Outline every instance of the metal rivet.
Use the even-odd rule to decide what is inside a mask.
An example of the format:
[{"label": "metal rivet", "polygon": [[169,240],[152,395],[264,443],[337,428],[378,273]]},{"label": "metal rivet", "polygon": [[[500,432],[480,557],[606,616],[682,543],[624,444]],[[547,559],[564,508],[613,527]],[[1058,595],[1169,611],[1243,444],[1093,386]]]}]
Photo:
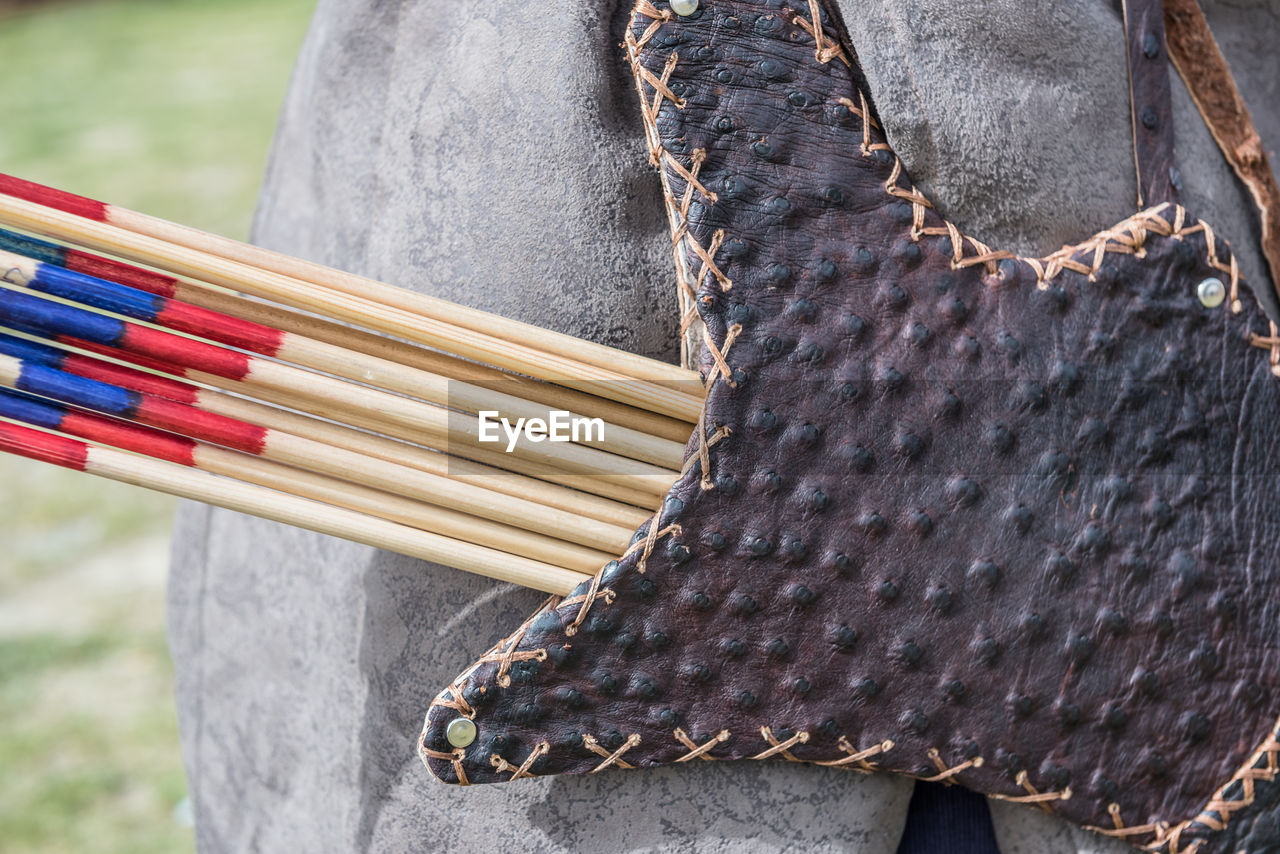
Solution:
[{"label": "metal rivet", "polygon": [[1224,302],[1226,294],[1226,289],[1222,281],[1214,276],[1201,281],[1197,287],[1197,293],[1200,301],[1206,308],[1216,308]]},{"label": "metal rivet", "polygon": [[471,719],[460,717],[451,721],[446,727],[446,739],[454,748],[466,748],[474,742],[477,736],[477,726]]},{"label": "metal rivet", "polygon": [[699,6],[699,0],[670,0],[670,6],[673,12],[682,17],[691,15],[696,12]]}]

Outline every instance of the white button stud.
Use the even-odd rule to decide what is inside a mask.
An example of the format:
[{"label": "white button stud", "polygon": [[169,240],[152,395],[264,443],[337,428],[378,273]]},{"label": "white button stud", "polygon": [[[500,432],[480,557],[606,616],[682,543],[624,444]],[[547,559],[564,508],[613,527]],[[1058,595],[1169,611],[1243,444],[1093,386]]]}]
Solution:
[{"label": "white button stud", "polygon": [[1226,289],[1222,281],[1214,276],[1201,281],[1197,288],[1198,298],[1206,308],[1216,308],[1224,302],[1226,294]]},{"label": "white button stud", "polygon": [[699,0],[670,0],[670,6],[673,12],[682,17],[691,15],[696,12],[699,6]]},{"label": "white button stud", "polygon": [[471,719],[460,717],[451,721],[446,727],[446,738],[451,745],[456,748],[465,748],[469,746],[475,741],[477,734],[477,727]]}]

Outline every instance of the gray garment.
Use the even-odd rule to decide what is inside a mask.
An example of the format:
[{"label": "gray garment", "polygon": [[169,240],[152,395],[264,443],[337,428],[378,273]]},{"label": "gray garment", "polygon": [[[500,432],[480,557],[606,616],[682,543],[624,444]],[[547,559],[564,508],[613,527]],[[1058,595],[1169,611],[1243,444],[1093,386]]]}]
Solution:
[{"label": "gray garment", "polygon": [[[367,850],[696,851],[818,850],[892,852],[900,833],[911,783],[786,763],[711,764],[460,789],[433,782],[413,751],[422,716],[435,693],[539,604],[540,595],[375,550],[202,506],[184,505],[176,527],[169,619],[184,750],[202,852]],[[631,0],[565,3],[321,0],[284,109],[264,187],[254,239],[266,246],[652,356],[673,359],[678,349],[672,261],[656,176],[648,166],[630,80],[618,46]],[[1135,206],[1123,44],[1118,16],[1107,2],[1082,2],[1069,12],[1050,0],[842,0],[841,5],[889,135],[915,179],[949,217],[993,245],[1044,253],[1122,219]],[[1178,85],[1177,128],[1188,206],[1234,239],[1248,275],[1260,272],[1246,203]],[[1273,57],[1247,51],[1276,42],[1276,10],[1210,11],[1268,143],[1275,144],[1280,101]],[[1105,850],[1055,822],[1049,841],[1025,810],[995,811],[1007,852]]]},{"label": "gray garment", "polygon": [[[876,0],[860,3],[844,0],[845,19],[891,143],[915,182],[960,229],[996,247],[1039,256],[1082,240],[1133,213],[1137,197],[1123,31],[1117,3],[996,0]],[[1246,279],[1259,284],[1273,317],[1275,301],[1259,251],[1257,210],[1228,167],[1178,76],[1173,74],[1176,161],[1184,183],[1183,205],[1231,241]],[[1211,26],[1217,34],[1269,152],[1280,142],[1280,0],[1201,1]]]}]

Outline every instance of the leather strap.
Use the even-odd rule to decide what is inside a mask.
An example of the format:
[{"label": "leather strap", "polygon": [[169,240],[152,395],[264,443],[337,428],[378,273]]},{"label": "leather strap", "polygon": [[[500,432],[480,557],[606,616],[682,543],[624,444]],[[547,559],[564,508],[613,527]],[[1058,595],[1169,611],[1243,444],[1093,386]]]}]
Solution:
[{"label": "leather strap", "polygon": [[1185,82],[1193,100],[1230,165],[1249,191],[1260,213],[1262,251],[1268,263],[1273,285],[1280,293],[1280,189],[1261,141],[1227,64],[1196,0],[1170,0],[1165,5],[1165,20],[1168,32],[1168,46],[1172,61]]},{"label": "leather strap", "polygon": [[1142,209],[1167,202],[1177,203],[1180,183],[1175,173],[1171,89],[1165,41],[1165,26],[1161,0],[1123,0],[1129,73],[1135,161],[1138,179],[1138,209]]}]

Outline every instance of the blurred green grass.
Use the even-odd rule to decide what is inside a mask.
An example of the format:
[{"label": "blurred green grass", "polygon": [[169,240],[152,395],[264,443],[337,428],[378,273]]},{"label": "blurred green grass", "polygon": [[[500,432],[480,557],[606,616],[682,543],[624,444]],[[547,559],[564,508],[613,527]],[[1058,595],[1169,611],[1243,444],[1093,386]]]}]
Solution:
[{"label": "blurred green grass", "polygon": [[263,164],[284,90],[314,0],[84,0],[22,7],[4,19],[0,35],[8,82],[0,99],[6,122],[0,138],[0,164],[24,177],[239,239],[246,237]]},{"label": "blurred green grass", "polygon": [[96,631],[76,638],[39,635],[7,640],[0,648],[0,665],[6,668],[0,687],[0,717],[5,731],[0,741],[0,804],[0,848],[7,851],[178,852],[194,848],[191,830],[173,819],[173,809],[185,794],[185,782],[177,751],[177,732],[171,700],[172,680],[163,635],[156,625]]},{"label": "blurred green grass", "polygon": [[[12,457],[0,457],[0,797],[0,852],[172,852],[192,849],[191,832],[172,817],[185,792],[172,696],[173,676],[163,636],[163,553],[174,502],[166,497]],[[7,84],[1,96],[0,170],[236,238],[246,237],[272,129],[314,0],[81,0],[74,2],[0,4],[0,54],[6,58]]]}]

